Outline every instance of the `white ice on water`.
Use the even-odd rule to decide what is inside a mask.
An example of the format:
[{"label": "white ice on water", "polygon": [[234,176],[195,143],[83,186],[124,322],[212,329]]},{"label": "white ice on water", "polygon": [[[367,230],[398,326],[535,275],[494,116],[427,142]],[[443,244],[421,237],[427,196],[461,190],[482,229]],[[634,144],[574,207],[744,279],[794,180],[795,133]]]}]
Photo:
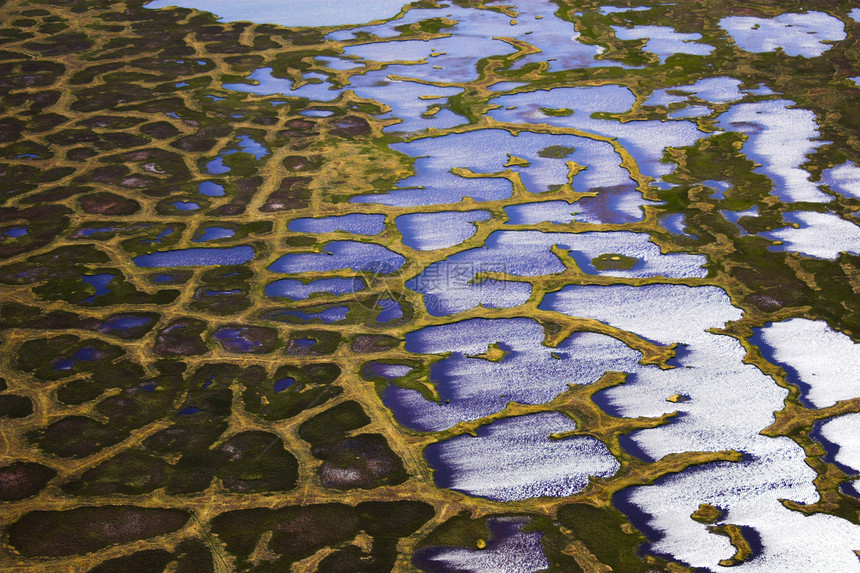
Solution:
[{"label": "white ice on water", "polygon": [[743,151],[746,156],[762,166],[756,170],[768,176],[775,184],[775,194],[784,201],[829,202],[832,198],[819,190],[817,185],[809,180],[809,173],[801,168],[810,153],[826,142],[816,140],[819,134],[814,113],[808,110],[790,107],[795,103],[787,100],[767,100],[753,103],[742,103],[734,106],[717,118],[717,125],[723,129],[745,133],[749,138],[743,145]]},{"label": "white ice on water", "polygon": [[659,55],[661,64],[670,56],[677,54],[704,55],[710,54],[714,50],[714,46],[696,42],[702,38],[701,34],[695,33],[680,33],[670,27],[664,26],[653,26],[647,25],[627,28],[612,26],[617,38],[621,40],[648,39],[643,50]]},{"label": "white ice on water", "polygon": [[[809,504],[819,499],[812,481],[817,474],[805,463],[805,452],[789,438],[769,438],[759,433],[774,421],[773,412],[782,409],[787,392],[753,366],[743,363],[746,352],[737,339],[708,332],[742,316],[723,290],[715,287],[689,287],[679,285],[617,286],[569,286],[547,295],[540,307],[575,316],[593,318],[663,344],[682,343],[675,370],[639,369],[628,383],[605,391],[611,406],[624,416],[655,416],[677,410],[681,414],[668,425],[633,433],[632,439],[646,456],[657,459],[674,452],[735,450],[745,454],[742,462],[709,464],[666,477],[652,485],[629,489],[628,501],[650,516],[647,524],[660,534],[651,549],[669,554],[694,566],[723,572],[718,560],[731,557],[735,551],[726,538],[711,534],[706,527],[688,517],[704,502],[726,510],[723,522],[750,527],[761,537],[762,553],[731,570],[768,573],[776,571],[859,571],[860,565],[851,548],[860,547],[860,527],[833,516],[821,514],[806,516],[783,507],[781,498]],[[670,403],[665,399],[677,393],[690,397],[688,402]]]},{"label": "white ice on water", "polygon": [[830,48],[830,42],[844,40],[846,36],[843,21],[822,12],[810,11],[802,14],[794,13],[785,13],[771,19],[746,16],[730,16],[722,19],[719,23],[720,27],[727,31],[738,46],[747,52],[770,52],[780,48],[789,56],[818,57]]},{"label": "white ice on water", "polygon": [[[544,330],[536,320],[524,318],[510,319],[473,319],[455,323],[427,327],[407,335],[406,348],[410,352],[426,354],[451,354],[431,367],[431,377],[441,398],[442,403],[428,402],[417,391],[390,386],[386,391],[385,400],[402,425],[424,431],[444,430],[463,420],[474,420],[499,412],[511,401],[526,404],[542,404],[550,401],[567,389],[569,384],[580,385],[595,383],[606,371],[626,371],[636,366],[642,355],[616,339],[596,333],[575,333],[554,349],[543,345]],[[487,351],[490,344],[497,344],[508,353],[502,360],[492,361],[477,356]]]},{"label": "white ice on water", "polygon": [[797,252],[813,257],[827,259],[836,259],[842,251],[860,254],[860,226],[833,213],[821,213],[809,211],[785,212],[782,217],[787,223],[799,225],[798,227],[790,226],[760,234],[764,237],[784,242],[782,244],[772,246],[770,250]]}]

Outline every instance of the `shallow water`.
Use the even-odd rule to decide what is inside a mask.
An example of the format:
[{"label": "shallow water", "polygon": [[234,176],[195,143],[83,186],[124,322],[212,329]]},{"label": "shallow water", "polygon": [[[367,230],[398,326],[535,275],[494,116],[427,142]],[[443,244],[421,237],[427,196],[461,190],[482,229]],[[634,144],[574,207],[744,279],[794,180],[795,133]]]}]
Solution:
[{"label": "shallow water", "polygon": [[814,113],[805,109],[789,108],[795,103],[787,100],[769,100],[760,102],[738,104],[719,116],[715,122],[723,129],[745,133],[750,137],[743,145],[745,156],[762,165],[755,170],[768,176],[775,184],[774,194],[784,201],[830,202],[832,198],[825,194],[809,179],[810,175],[800,167],[814,150],[824,144],[816,140],[819,134]]},{"label": "shallow water", "polygon": [[156,252],[151,254],[135,257],[131,260],[139,267],[166,267],[199,266],[230,265],[246,263],[254,258],[255,254],[253,247],[247,246],[238,246],[230,248],[195,248]]},{"label": "shallow water", "polygon": [[294,88],[292,79],[278,78],[272,76],[272,68],[261,68],[250,74],[247,79],[256,83],[231,83],[222,85],[224,89],[240,92],[251,93],[258,95],[270,95],[281,94],[293,97],[302,97],[320,101],[331,101],[339,97],[341,91],[333,88],[332,84],[326,81],[327,76],[312,73],[305,76],[306,79],[325,80],[320,83],[307,83],[298,88]]},{"label": "shallow water", "polygon": [[[691,84],[655,90],[644,105],[649,106],[666,106],[670,104],[688,101],[690,96],[694,96],[699,99],[715,103],[723,103],[742,99],[745,94],[738,89],[741,83],[738,79],[721,76],[722,77],[705,78]],[[683,92],[690,95],[678,95],[670,92]]]},{"label": "shallow water", "polygon": [[670,27],[660,26],[635,26],[631,28],[624,28],[616,26],[612,26],[617,38],[621,40],[648,39],[644,50],[658,55],[662,64],[670,56],[676,54],[709,55],[715,48],[707,44],[696,42],[702,38],[701,34],[695,33],[679,33]]},{"label": "shallow water", "polygon": [[547,201],[512,205],[504,208],[510,225],[530,225],[545,222],[560,224],[575,221],[594,224],[620,224],[641,221],[644,217],[643,206],[657,203],[643,199],[641,194],[631,185],[600,189],[596,197],[585,197],[573,203],[562,201]]},{"label": "shallow water", "polygon": [[339,295],[355,292],[364,288],[364,282],[351,278],[323,278],[305,283],[297,279],[282,279],[266,285],[265,290],[266,296],[274,298],[288,298],[294,300],[303,300],[317,293],[328,293]]},{"label": "shallow water", "polygon": [[[540,404],[551,401],[571,384],[581,385],[596,382],[606,371],[625,371],[636,366],[641,355],[614,338],[593,333],[577,333],[565,340],[556,349],[542,345],[544,334],[543,328],[533,319],[519,318],[504,320],[475,319],[425,328],[407,335],[405,348],[410,352],[426,354],[453,354],[431,366],[430,379],[441,398],[442,403],[428,402],[417,391],[390,386],[385,390],[384,402],[394,413],[399,423],[407,427],[423,431],[447,429],[462,420],[473,420],[499,412],[511,401],[527,404]],[[496,345],[507,353],[500,361],[492,361],[478,356],[488,351],[489,345]]]},{"label": "shallow water", "polygon": [[236,232],[232,229],[221,227],[207,227],[198,231],[198,236],[191,240],[194,242],[205,242],[223,239],[232,237]]}]

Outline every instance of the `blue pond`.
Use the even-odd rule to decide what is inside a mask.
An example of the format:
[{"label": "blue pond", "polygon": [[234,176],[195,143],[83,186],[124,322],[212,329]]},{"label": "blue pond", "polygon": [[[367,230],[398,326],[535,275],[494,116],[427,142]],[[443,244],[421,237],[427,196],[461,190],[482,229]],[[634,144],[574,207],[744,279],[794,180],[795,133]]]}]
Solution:
[{"label": "blue pond", "polygon": [[196,242],[206,242],[214,240],[223,239],[232,237],[236,232],[232,229],[221,227],[207,227],[201,231],[203,232],[198,231],[199,235],[191,241]]},{"label": "blue pond", "polygon": [[124,333],[130,330],[146,326],[153,322],[153,318],[142,316],[120,314],[110,317],[101,323],[98,328],[98,331],[108,334]]},{"label": "blue pond", "polygon": [[279,273],[294,273],[328,271],[342,269],[365,270],[381,274],[391,274],[401,267],[405,263],[405,258],[381,245],[373,243],[365,243],[353,241],[332,241],[323,246],[323,252],[317,253],[297,253],[284,255],[270,265],[267,270]]},{"label": "blue pond", "polygon": [[295,384],[295,379],[290,377],[286,377],[275,382],[273,388],[276,394],[277,393],[281,392],[289,388]]},{"label": "blue pond", "polygon": [[212,335],[226,350],[234,352],[252,352],[260,349],[264,346],[259,342],[252,340],[247,337],[247,329],[243,328],[220,328]]},{"label": "blue pond", "polygon": [[402,235],[403,244],[417,250],[432,250],[450,247],[461,243],[475,234],[477,230],[476,222],[487,220],[491,218],[490,212],[482,210],[475,211],[451,212],[413,213],[398,216],[395,221],[398,230]]},{"label": "blue pond", "polygon": [[269,284],[265,288],[265,295],[272,298],[279,297],[288,298],[292,300],[303,300],[316,293],[329,293],[339,295],[350,293],[365,288],[364,281],[349,278],[325,278],[305,283],[296,279],[282,279]]},{"label": "blue pond", "polygon": [[114,274],[98,274],[96,275],[82,275],[81,280],[94,288],[96,292],[92,295],[84,300],[84,302],[91,303],[97,298],[110,292],[110,291],[107,287],[114,277]]},{"label": "blue pond", "polygon": [[151,254],[138,256],[132,259],[137,267],[170,267],[193,266],[233,265],[246,263],[254,258],[255,253],[253,248],[249,246],[239,246],[230,248],[196,248],[156,252]]},{"label": "blue pond", "polygon": [[28,230],[23,227],[16,227],[7,230],[3,233],[10,238],[16,238],[24,236],[28,234]]},{"label": "blue pond", "polygon": [[62,371],[71,370],[78,362],[85,361],[93,361],[100,358],[100,353],[94,347],[82,347],[70,358],[58,358],[53,361],[52,365],[53,369]]},{"label": "blue pond", "polygon": [[356,234],[369,235],[376,235],[382,233],[385,227],[385,215],[379,214],[363,214],[356,213],[348,215],[319,218],[302,218],[291,220],[287,227],[291,231],[310,233],[325,233],[337,231],[343,231]]},{"label": "blue pond", "polygon": [[200,183],[199,190],[200,193],[206,196],[215,197],[219,197],[225,194],[223,186],[219,184],[209,181],[205,181]]},{"label": "blue pond", "polygon": [[177,201],[171,204],[178,210],[183,211],[193,211],[198,209],[201,207],[198,203],[190,201]]},{"label": "blue pond", "polygon": [[389,299],[385,299],[378,302],[377,304],[382,307],[382,310],[377,317],[377,322],[382,323],[387,323],[402,317],[404,315],[400,304],[393,300]]},{"label": "blue pond", "polygon": [[272,75],[272,68],[261,68],[249,75],[247,79],[256,82],[256,84],[242,83],[236,83],[224,84],[223,87],[228,90],[265,96],[266,95],[282,94],[293,97],[303,97],[318,101],[330,101],[335,99],[341,94],[340,90],[332,89],[333,85],[326,81],[327,76],[315,73],[308,74],[304,77],[316,83],[307,83],[298,88],[293,88],[294,82],[289,79],[277,78]]}]

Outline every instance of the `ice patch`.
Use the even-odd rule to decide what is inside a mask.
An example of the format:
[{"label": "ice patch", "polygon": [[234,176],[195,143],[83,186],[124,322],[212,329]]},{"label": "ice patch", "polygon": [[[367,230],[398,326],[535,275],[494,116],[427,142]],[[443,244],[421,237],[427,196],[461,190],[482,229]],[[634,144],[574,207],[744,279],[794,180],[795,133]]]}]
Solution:
[{"label": "ice patch", "polygon": [[783,241],[781,245],[774,245],[768,248],[775,251],[797,252],[818,258],[835,260],[842,251],[860,254],[860,227],[832,213],[823,213],[804,211],[783,213],[783,219],[790,224],[795,224],[799,227],[787,227],[760,234],[768,239]]},{"label": "ice patch", "polygon": [[572,431],[577,425],[563,414],[554,411],[536,414],[499,420],[478,429],[477,436],[463,435],[430,445],[424,450],[428,461],[436,470],[434,477],[439,486],[498,501],[510,501],[541,497],[565,497],[581,491],[588,485],[589,476],[608,477],[614,474],[621,466],[602,442],[590,437],[571,437],[560,440],[550,438],[551,434]]},{"label": "ice patch", "polygon": [[811,152],[826,142],[814,141],[819,135],[814,112],[802,109],[789,109],[795,103],[787,100],[768,100],[759,102],[738,104],[717,118],[717,124],[720,128],[745,133],[750,137],[743,145],[743,150],[747,157],[761,165],[756,171],[763,173],[773,180],[775,187],[775,194],[784,201],[828,202],[833,199],[821,191],[809,179],[809,174],[800,167]]},{"label": "ice patch", "polygon": [[844,40],[846,36],[842,21],[823,12],[811,11],[803,14],[793,13],[782,14],[772,19],[743,16],[731,16],[724,18],[719,22],[719,26],[728,32],[739,47],[747,52],[771,52],[781,47],[788,56],[802,56],[808,58],[819,56],[830,48],[829,42]]},{"label": "ice patch", "polygon": [[457,245],[476,234],[477,228],[474,223],[491,219],[491,214],[487,211],[479,210],[478,211],[413,213],[398,216],[395,221],[398,231],[403,235],[403,244],[417,250],[427,251],[446,248]]},{"label": "ice patch", "polygon": [[695,33],[687,34],[679,33],[669,26],[638,26],[627,28],[612,26],[617,38],[621,40],[648,39],[644,49],[659,56],[661,65],[670,56],[675,54],[708,55],[714,50],[713,46],[696,42],[702,38],[701,34]]},{"label": "ice patch", "polygon": [[837,401],[860,397],[860,345],[855,344],[847,335],[834,331],[823,321],[817,321],[801,318],[771,323],[758,331],[765,357],[770,361],[785,368],[788,374],[787,381],[799,384],[804,391],[804,397],[815,407],[822,408],[834,405]]}]

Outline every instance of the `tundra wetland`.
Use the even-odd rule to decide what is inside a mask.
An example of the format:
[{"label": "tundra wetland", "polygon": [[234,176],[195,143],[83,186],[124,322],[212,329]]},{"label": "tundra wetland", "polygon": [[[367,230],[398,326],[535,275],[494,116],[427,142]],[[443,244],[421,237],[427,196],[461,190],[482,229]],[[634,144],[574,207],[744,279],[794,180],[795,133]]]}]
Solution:
[{"label": "tundra wetland", "polygon": [[849,0],[415,0],[153,0],[0,0],[0,570],[21,573],[383,572],[847,572],[860,570],[860,12]]}]

